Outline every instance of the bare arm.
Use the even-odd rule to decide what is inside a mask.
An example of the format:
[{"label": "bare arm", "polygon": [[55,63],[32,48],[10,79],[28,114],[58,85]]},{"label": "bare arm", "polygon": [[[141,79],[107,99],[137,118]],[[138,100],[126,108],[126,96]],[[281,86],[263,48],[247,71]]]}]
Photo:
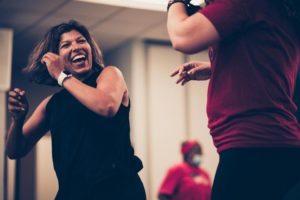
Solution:
[{"label": "bare arm", "polygon": [[[126,83],[120,70],[115,67],[105,67],[102,72],[99,76],[97,80],[97,87],[95,88],[87,85],[73,76],[63,81],[63,87],[70,92],[73,96],[90,110],[101,116],[106,117],[113,117],[117,112],[119,108],[121,103],[126,104],[130,101],[129,100]],[[49,73],[53,78],[57,80],[59,75],[64,68],[62,59],[59,55],[49,52],[44,55],[42,60],[46,63]]]},{"label": "bare arm", "polygon": [[83,83],[77,79],[73,77],[66,79],[63,83],[64,88],[68,90],[71,94],[90,110],[102,116],[107,117],[113,117],[117,112],[119,108],[121,103],[128,105],[129,100],[126,83],[120,70],[115,67],[105,67],[100,75],[97,80],[97,87],[95,88],[89,86]]},{"label": "bare arm", "polygon": [[8,107],[11,114],[11,123],[9,128],[7,137],[6,142],[6,153],[10,159],[15,159],[20,158],[26,155],[33,147],[37,142],[49,129],[46,123],[45,107],[50,98],[49,97],[42,101],[24,125],[25,118],[27,114],[28,108],[28,104],[26,99],[25,92],[19,89],[14,90],[9,92],[9,103]]},{"label": "bare arm", "polygon": [[213,24],[202,14],[198,12],[190,16],[187,15],[184,4],[180,3],[174,3],[170,8],[168,12],[167,27],[171,42],[174,48],[179,51],[185,53],[195,53],[205,49],[219,40],[220,38],[219,34]]}]

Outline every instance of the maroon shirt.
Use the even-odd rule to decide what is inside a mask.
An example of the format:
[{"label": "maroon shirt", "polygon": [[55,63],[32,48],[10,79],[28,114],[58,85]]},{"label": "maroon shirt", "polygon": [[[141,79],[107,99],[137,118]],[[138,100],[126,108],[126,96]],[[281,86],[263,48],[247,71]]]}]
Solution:
[{"label": "maroon shirt", "polygon": [[174,166],[170,168],[166,176],[163,181],[161,186],[159,190],[159,194],[164,194],[172,196],[172,200],[210,200],[211,190],[211,184],[209,176],[206,171],[201,168],[191,166],[183,162]]},{"label": "maroon shirt", "polygon": [[211,48],[209,52],[212,65],[212,74],[208,90],[207,110],[209,121],[209,126],[216,148],[220,151],[231,148],[242,147],[300,147],[300,127],[294,114],[297,108],[292,99],[294,92],[296,75],[300,57],[299,40],[295,29],[285,14],[284,8],[273,0],[216,0],[201,11],[212,23],[217,30],[221,38],[220,42]]}]

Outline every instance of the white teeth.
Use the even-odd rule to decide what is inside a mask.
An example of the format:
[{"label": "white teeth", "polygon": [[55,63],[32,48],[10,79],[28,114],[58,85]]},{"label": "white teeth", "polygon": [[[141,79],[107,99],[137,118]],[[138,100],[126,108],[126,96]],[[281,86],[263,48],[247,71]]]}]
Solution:
[{"label": "white teeth", "polygon": [[72,62],[75,62],[81,59],[85,59],[85,55],[76,55],[72,60]]}]

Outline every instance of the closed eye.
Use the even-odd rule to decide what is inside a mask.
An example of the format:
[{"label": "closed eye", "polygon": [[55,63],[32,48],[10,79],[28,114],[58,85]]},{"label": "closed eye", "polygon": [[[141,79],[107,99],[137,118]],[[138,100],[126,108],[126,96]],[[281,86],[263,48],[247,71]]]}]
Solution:
[{"label": "closed eye", "polygon": [[70,43],[63,43],[60,47],[60,49],[64,48],[68,48],[66,47],[70,46]]},{"label": "closed eye", "polygon": [[86,42],[86,40],[84,39],[79,39],[77,42],[81,44],[87,43]]}]

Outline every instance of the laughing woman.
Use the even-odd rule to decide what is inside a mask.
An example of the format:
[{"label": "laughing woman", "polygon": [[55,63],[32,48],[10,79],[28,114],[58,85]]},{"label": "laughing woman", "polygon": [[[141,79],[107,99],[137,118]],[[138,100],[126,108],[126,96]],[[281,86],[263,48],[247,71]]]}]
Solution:
[{"label": "laughing woman", "polygon": [[129,118],[130,102],[127,87],[122,74],[116,67],[104,67],[101,52],[86,28],[73,20],[67,23],[59,24],[51,29],[33,51],[25,71],[29,73],[34,82],[41,84],[62,86],[62,90],[44,99],[38,106],[26,122],[25,121],[28,110],[28,102],[24,91],[16,88],[9,92],[8,108],[11,114],[11,122],[6,143],[6,153],[12,159],[21,158],[27,154],[39,140],[43,136],[50,130],[52,141],[52,152],[54,167],[59,183],[59,190],[55,200],[83,200],[87,199],[94,200],[98,199],[113,200],[125,199],[142,200],[146,199],[143,185],[137,173],[142,169],[142,163],[134,154],[130,141],[130,131]]}]

